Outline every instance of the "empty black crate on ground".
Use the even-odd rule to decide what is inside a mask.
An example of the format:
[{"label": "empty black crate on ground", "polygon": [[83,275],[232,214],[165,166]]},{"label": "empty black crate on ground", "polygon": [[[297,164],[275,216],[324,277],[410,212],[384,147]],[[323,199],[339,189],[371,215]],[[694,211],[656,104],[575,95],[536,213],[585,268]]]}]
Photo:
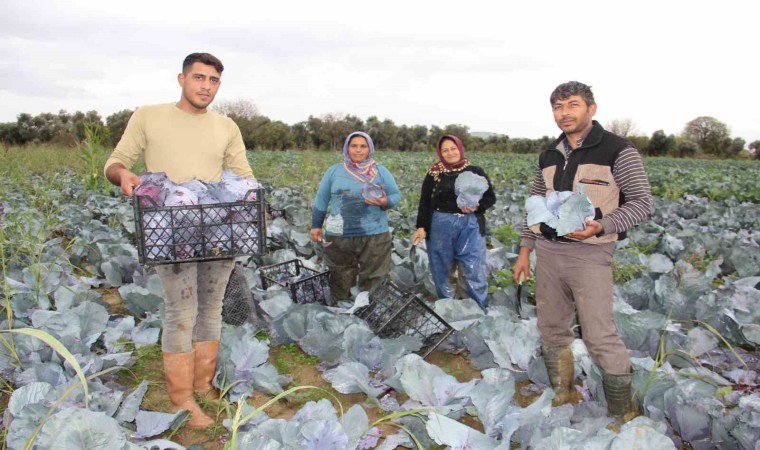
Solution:
[{"label": "empty black crate on ground", "polygon": [[254,302],[253,297],[245,277],[243,265],[235,264],[228,281],[224,296],[222,312],[222,318],[224,322],[233,325],[241,325],[247,321],[252,312]]},{"label": "empty black crate on ground", "polygon": [[366,321],[373,332],[382,338],[394,338],[405,335],[417,336],[422,340],[424,347],[422,357],[426,357],[453,332],[453,328],[427,305],[425,301],[413,294],[404,292],[387,278],[369,292],[369,305],[359,310],[356,315]]},{"label": "empty black crate on ground", "polygon": [[259,268],[262,285],[264,289],[276,284],[287,288],[294,303],[313,303],[330,304],[329,272],[321,272],[305,267],[299,259],[289,261]]},{"label": "empty black crate on ground", "polygon": [[230,275],[224,296],[222,311],[222,318],[225,323],[232,325],[239,326],[246,322],[253,324],[258,329],[262,329],[268,325],[266,314],[260,307],[252,293],[246,277],[246,269],[239,261],[235,265]]},{"label": "empty black crate on ground", "polygon": [[147,264],[159,264],[220,259],[246,255],[263,255],[266,249],[264,220],[266,208],[263,189],[248,191],[245,198],[257,198],[253,200],[200,205],[178,206],[157,206],[149,197],[135,196],[133,201],[135,217],[138,254],[140,263]]}]

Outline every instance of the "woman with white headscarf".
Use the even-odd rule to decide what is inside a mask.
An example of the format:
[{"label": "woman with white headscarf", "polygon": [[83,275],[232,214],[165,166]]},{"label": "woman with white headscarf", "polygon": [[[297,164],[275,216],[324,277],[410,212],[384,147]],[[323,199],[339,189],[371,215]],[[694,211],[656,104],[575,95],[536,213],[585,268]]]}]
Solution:
[{"label": "woman with white headscarf", "polygon": [[396,206],[400,202],[401,195],[394,179],[388,170],[374,161],[374,145],[370,136],[365,133],[356,131],[348,135],[343,146],[344,161],[327,168],[319,187],[313,204],[311,238],[314,242],[325,241],[324,260],[330,272],[331,301],[349,300],[351,296],[350,289],[356,284],[357,276],[360,290],[369,290],[389,274],[391,266],[391,239],[385,210]]}]

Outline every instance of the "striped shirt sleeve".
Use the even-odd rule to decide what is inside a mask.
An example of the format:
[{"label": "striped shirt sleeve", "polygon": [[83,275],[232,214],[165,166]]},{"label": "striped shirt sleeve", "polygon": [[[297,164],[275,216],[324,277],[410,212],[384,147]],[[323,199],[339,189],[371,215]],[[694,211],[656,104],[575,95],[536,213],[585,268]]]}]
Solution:
[{"label": "striped shirt sleeve", "polygon": [[[545,198],[547,190],[542,171],[538,162],[537,162],[533,180],[530,187],[529,196],[537,195]],[[520,246],[529,248],[532,250],[535,246],[535,241],[539,236],[531,231],[527,225],[527,211],[524,215],[523,220]]]},{"label": "striped shirt sleeve", "polygon": [[605,234],[620,233],[628,230],[637,224],[648,219],[651,213],[653,201],[647,176],[640,155],[634,147],[628,147],[620,152],[615,161],[612,174],[616,182],[625,196],[625,203],[599,221],[603,226]]}]

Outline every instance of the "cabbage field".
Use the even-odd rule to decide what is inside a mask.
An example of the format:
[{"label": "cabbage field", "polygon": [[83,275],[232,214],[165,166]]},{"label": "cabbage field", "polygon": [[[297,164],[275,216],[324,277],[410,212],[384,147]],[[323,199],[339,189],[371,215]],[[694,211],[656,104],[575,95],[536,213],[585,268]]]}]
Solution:
[{"label": "cabbage field", "polygon": [[431,354],[421,358],[428,343],[410,334],[388,339],[379,337],[352,310],[353,305],[294,304],[283,287],[262,288],[258,268],[298,258],[305,267],[320,271],[322,247],[309,241],[310,202],[325,168],[341,159],[336,152],[257,152],[249,154],[256,177],[266,186],[268,202],[286,215],[269,220],[267,255],[238,260],[255,305],[245,318],[224,325],[215,383],[226,394],[220,403],[202,403],[207,413],[218,416],[218,427],[198,431],[184,426],[184,413],[170,413],[161,368],[162,289],[156,274],[138,264],[132,203],[105,186],[92,169],[74,162],[31,166],[24,156],[12,161],[5,153],[0,181],[0,250],[3,278],[0,288],[0,369],[3,448],[202,449],[480,449],[760,449],[760,162],[648,159],[645,163],[656,198],[652,220],[635,228],[615,249],[615,320],[632,358],[636,396],[645,414],[620,427],[609,426],[599,372],[579,338],[573,345],[577,389],[585,401],[551,408],[552,394],[541,357],[531,287],[521,290],[519,313],[510,271],[518,250],[520,222],[536,155],[475,154],[472,162],[485,168],[496,189],[497,204],[487,215],[489,234],[490,299],[486,314],[471,300],[433,299],[424,246],[409,252],[421,182],[432,154],[378,152],[375,157],[393,173],[404,198],[388,215],[394,236],[392,281],[406,292],[417,293],[455,330]]}]

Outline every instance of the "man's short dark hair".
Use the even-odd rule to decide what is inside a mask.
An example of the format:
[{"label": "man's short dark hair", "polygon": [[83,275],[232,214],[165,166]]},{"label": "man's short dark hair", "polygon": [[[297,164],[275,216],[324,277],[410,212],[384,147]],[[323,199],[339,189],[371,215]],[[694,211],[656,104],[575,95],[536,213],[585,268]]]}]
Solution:
[{"label": "man's short dark hair", "polygon": [[580,82],[575,81],[571,81],[558,85],[550,96],[550,104],[553,105],[558,100],[563,100],[575,95],[581,96],[581,97],[589,107],[590,106],[595,104],[594,96],[590,86]]},{"label": "man's short dark hair", "polygon": [[208,53],[191,53],[184,59],[182,69],[183,73],[187,73],[193,65],[194,63],[199,62],[203,64],[213,66],[217,71],[221,75],[224,69],[222,62],[214,56]]}]

